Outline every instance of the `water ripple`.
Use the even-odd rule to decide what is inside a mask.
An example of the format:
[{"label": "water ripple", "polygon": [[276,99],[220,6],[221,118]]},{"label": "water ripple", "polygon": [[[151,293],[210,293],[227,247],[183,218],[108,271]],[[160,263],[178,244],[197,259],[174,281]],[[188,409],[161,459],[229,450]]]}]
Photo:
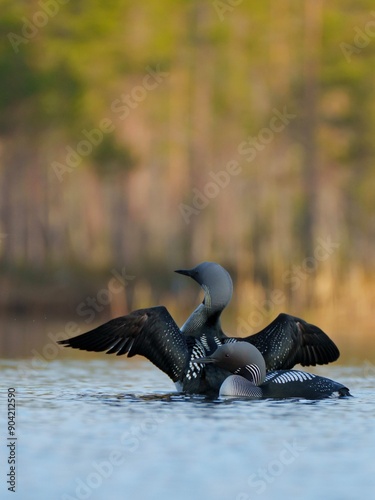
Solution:
[{"label": "water ripple", "polygon": [[[28,362],[8,360],[0,363],[2,386],[16,387],[17,403],[18,460],[19,464],[18,493],[23,500],[38,498],[64,499],[69,498],[111,499],[138,498],[145,500],[158,498],[182,500],[216,498],[220,500],[244,500],[258,498],[288,499],[298,497],[306,499],[351,500],[359,495],[371,497],[375,488],[373,452],[375,448],[374,399],[375,375],[362,367],[329,366],[317,369],[319,373],[344,383],[350,387],[353,398],[318,400],[270,400],[214,399],[177,393],[167,377],[149,364],[118,361],[57,361],[32,369]],[[4,464],[6,450],[3,445],[0,458]],[[1,407],[7,401],[2,396]]]}]

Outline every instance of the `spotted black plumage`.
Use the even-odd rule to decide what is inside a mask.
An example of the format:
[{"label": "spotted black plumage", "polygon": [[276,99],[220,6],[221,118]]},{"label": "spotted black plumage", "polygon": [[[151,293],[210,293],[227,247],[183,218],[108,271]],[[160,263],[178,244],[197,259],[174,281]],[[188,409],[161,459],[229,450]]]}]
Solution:
[{"label": "spotted black plumage", "polygon": [[339,356],[339,350],[329,337],[319,328],[299,318],[282,313],[270,324],[258,333],[240,340],[247,341],[257,347],[264,357],[269,370],[276,369],[287,369],[291,368],[297,364],[304,366],[314,366],[318,364],[326,364],[336,360]]},{"label": "spotted black plumage", "polygon": [[311,380],[318,377],[315,375],[310,373],[297,370],[280,370],[268,372],[265,378],[265,382],[270,382],[282,384],[290,382],[303,382]]}]

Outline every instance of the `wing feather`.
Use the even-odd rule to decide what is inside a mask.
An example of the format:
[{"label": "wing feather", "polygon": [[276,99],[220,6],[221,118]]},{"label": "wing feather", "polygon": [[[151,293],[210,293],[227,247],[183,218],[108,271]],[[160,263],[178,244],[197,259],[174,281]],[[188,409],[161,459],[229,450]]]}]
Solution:
[{"label": "wing feather", "polygon": [[60,341],[59,344],[82,350],[98,352],[106,351],[107,354],[113,354],[122,355],[127,353],[129,358],[135,355],[141,355],[147,358],[170,377],[174,381],[181,379],[187,362],[188,350],[186,339],[169,313],[163,305],[134,311],[128,315],[113,319],[106,323],[90,331],[72,338]]},{"label": "wing feather", "polygon": [[258,333],[242,339],[249,342],[257,347],[264,357],[267,365],[267,370],[285,370],[290,369],[297,364],[304,366],[314,366],[318,364],[326,364],[337,360],[340,354],[338,349],[334,342],[318,327],[299,318],[282,313],[269,325]]}]

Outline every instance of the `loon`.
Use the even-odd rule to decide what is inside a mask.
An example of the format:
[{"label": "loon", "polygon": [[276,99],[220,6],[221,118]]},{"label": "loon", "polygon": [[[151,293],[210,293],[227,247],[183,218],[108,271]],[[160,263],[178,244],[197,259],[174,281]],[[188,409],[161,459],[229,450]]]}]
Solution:
[{"label": "loon", "polygon": [[226,378],[219,389],[219,396],[244,397],[252,399],[273,398],[291,398],[320,399],[335,396],[351,396],[349,389],[342,384],[329,379],[299,370],[276,370],[266,373],[266,364],[262,355],[256,347],[248,343],[240,341],[232,344],[225,344],[217,348],[214,353],[206,357],[195,359],[193,363],[202,364],[210,364],[229,371],[233,374]]},{"label": "loon", "polygon": [[304,366],[329,363],[339,358],[339,350],[331,339],[319,328],[299,318],[282,313],[268,326],[256,334],[243,338],[228,337],[221,328],[220,315],[232,298],[233,286],[229,273],[219,264],[205,261],[192,269],[185,270],[181,269],[175,272],[192,277],[204,290],[204,299],[180,329],[164,305],[136,310],[125,316],[116,318],[88,332],[57,342],[63,345],[78,349],[120,355],[126,354],[130,357],[140,355],[145,357],[171,378],[179,391],[190,393],[205,394],[218,393],[221,384],[231,374],[228,370],[209,364],[196,364],[193,360],[211,355],[219,346],[240,341],[248,342],[256,347],[264,358],[267,370],[289,369],[298,363]]}]

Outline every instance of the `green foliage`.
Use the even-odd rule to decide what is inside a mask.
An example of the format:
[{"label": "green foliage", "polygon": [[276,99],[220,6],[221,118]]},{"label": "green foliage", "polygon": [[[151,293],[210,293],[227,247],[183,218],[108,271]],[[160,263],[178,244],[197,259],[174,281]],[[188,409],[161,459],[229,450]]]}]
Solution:
[{"label": "green foliage", "polygon": [[135,166],[136,161],[130,150],[123,144],[119,144],[115,139],[113,134],[106,134],[101,142],[95,150],[92,158],[94,163],[94,167],[100,176],[109,176],[114,175],[119,172],[125,171]]},{"label": "green foliage", "polygon": [[[241,2],[237,3],[191,0],[152,0],[143,4],[128,0],[72,0],[64,4],[54,0],[48,3],[54,11],[48,13],[42,0],[24,1],[0,0],[0,140],[5,149],[0,171],[9,173],[0,179],[3,203],[0,213],[0,232],[16,231],[17,237],[2,241],[1,258],[40,261],[51,252],[57,261],[73,254],[88,267],[109,264],[108,259],[124,255],[152,263],[165,261],[227,256],[246,263],[256,281],[270,286],[283,260],[294,261],[310,251],[315,235],[334,230],[348,242],[348,234],[355,233],[350,259],[366,263],[366,252],[375,238],[372,226],[366,232],[366,221],[375,208],[374,181],[375,87],[374,83],[375,29],[374,9],[371,0],[320,2]],[[197,190],[203,191],[213,171],[223,170],[228,161],[237,161],[242,172],[210,199],[208,209],[196,208],[187,225],[179,214],[179,203],[191,204]],[[296,117],[257,149],[253,158],[238,151],[244,140],[259,140],[259,134],[269,129],[276,108],[280,113],[285,108]],[[97,129],[105,118],[115,129],[85,149],[83,130]],[[145,90],[145,79],[150,70],[166,74]],[[29,192],[30,180],[23,176],[26,162],[36,190]],[[50,164],[58,161],[65,175],[56,176]],[[18,196],[15,203],[8,193],[15,185]],[[36,241],[34,252],[30,250],[29,235]],[[11,177],[11,170],[18,169],[23,175]],[[130,94],[132,98],[126,109],[124,101]],[[327,200],[335,202],[326,209]],[[125,235],[125,225],[132,237]]]}]

